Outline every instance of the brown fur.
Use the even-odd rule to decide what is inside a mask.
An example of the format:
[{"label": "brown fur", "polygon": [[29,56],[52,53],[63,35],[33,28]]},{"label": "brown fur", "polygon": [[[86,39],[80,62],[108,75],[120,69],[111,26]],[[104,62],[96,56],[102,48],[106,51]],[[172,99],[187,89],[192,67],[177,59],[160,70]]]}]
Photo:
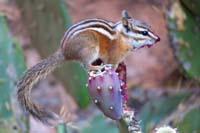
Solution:
[{"label": "brown fur", "polygon": [[[76,60],[83,64],[86,69],[88,70],[92,67],[91,64],[98,58],[100,58],[106,64],[110,64],[117,65],[123,58],[128,51],[128,50],[132,48],[132,47],[125,42],[126,38],[126,36],[122,36],[121,34],[116,35],[116,39],[112,40],[111,40],[105,36],[95,31],[88,30],[86,31],[81,33],[77,35],[72,39],[64,44],[63,47],[63,52],[65,56],[66,60]],[[98,57],[96,57],[96,54],[98,54]]]},{"label": "brown fur", "polygon": [[39,106],[34,103],[31,99],[31,89],[36,82],[42,78],[43,78],[48,74],[54,70],[58,65],[64,62],[64,56],[59,52],[56,53],[46,59],[43,60],[28,70],[26,72],[22,78],[18,81],[17,86],[18,92],[17,90],[18,98],[19,102],[25,110],[29,112],[33,117],[40,121],[49,125],[54,125],[59,121],[59,117],[55,114],[56,113],[50,112]]},{"label": "brown fur", "polygon": [[[39,120],[44,123],[51,125],[56,125],[60,120],[59,116],[54,113],[47,110],[35,104],[31,99],[31,90],[33,86],[37,81],[53,71],[55,68],[66,61],[73,60],[77,61],[83,64],[84,68],[88,71],[95,69],[101,69],[102,66],[94,66],[91,64],[100,58],[103,63],[108,64],[112,64],[116,68],[119,62],[121,62],[123,58],[129,50],[134,48],[126,41],[130,39],[130,37],[128,34],[125,35],[121,30],[117,31],[116,29],[119,23],[114,24],[103,20],[97,19],[93,19],[91,20],[83,21],[71,27],[65,34],[62,40],[58,51],[54,54],[46,59],[43,60],[28,70],[24,75],[19,81],[17,85],[18,93],[18,99],[23,108],[31,114],[35,118]],[[149,27],[143,22],[133,19],[129,17],[127,11],[123,10],[122,13],[122,21],[124,30],[128,30],[132,29],[132,32],[139,33],[138,31],[134,29],[129,27],[130,25],[135,26],[142,27],[148,29]],[[155,34],[152,38],[156,42],[160,40]],[[135,38],[131,37],[133,39],[138,41],[146,38]],[[99,29],[101,30],[91,30],[95,28]],[[77,33],[81,31],[81,33]],[[104,32],[101,31],[104,30]]]},{"label": "brown fur", "polygon": [[75,36],[67,42],[62,42],[65,44],[60,44],[61,48],[53,55],[43,60],[36,65],[29,69],[19,81],[17,85],[18,93],[18,99],[23,108],[27,111],[35,118],[39,120],[44,123],[51,125],[56,125],[59,121],[59,116],[54,113],[47,110],[35,104],[31,99],[31,89],[36,82],[50,73],[58,66],[66,61],[75,60],[83,64],[84,68],[87,70],[95,69],[99,69],[102,67],[96,67],[92,66],[92,62],[93,62],[99,58],[103,60],[107,64],[113,64],[115,67],[119,63],[127,52],[131,47],[125,43],[126,38],[120,35],[121,34],[116,35],[116,40],[110,40],[105,36],[97,32],[90,30],[81,33]]},{"label": "brown fur", "polygon": [[126,54],[132,47],[125,42],[125,37],[119,34],[117,36],[116,34],[116,39],[112,40],[110,40],[104,36],[100,35],[99,34],[100,49],[100,53],[99,51],[100,55],[99,58],[100,58],[107,64],[111,64],[115,66],[118,65],[118,64],[123,58]]}]

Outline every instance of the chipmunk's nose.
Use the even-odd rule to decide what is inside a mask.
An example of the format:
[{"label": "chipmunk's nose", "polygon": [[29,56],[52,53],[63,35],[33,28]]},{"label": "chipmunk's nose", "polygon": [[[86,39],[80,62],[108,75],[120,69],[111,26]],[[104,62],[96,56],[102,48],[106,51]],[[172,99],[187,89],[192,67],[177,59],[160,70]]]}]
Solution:
[{"label": "chipmunk's nose", "polygon": [[157,35],[156,43],[160,41],[160,37],[158,36]]},{"label": "chipmunk's nose", "polygon": [[160,37],[151,31],[150,30],[149,35],[155,40],[155,44],[156,43],[160,41]]}]

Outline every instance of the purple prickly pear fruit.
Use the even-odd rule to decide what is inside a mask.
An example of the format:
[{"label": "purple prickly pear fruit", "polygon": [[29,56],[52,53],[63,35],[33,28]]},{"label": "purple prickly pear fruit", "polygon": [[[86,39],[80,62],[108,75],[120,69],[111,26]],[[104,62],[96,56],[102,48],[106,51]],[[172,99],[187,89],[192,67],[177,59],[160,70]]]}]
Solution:
[{"label": "purple prickly pear fruit", "polygon": [[126,79],[127,75],[126,66],[124,62],[120,62],[122,63],[119,63],[118,68],[117,66],[116,72],[119,73],[119,78],[121,82],[121,86],[122,92],[121,93],[123,97],[123,103],[126,103],[128,100],[127,88],[126,83]]},{"label": "purple prickly pear fruit", "polygon": [[122,101],[121,88],[120,83],[121,83],[117,73],[110,67],[104,67],[106,68],[101,71],[96,72],[96,71],[89,72],[88,79],[88,85],[89,93],[93,101],[97,106],[106,116],[111,118],[112,119],[117,120],[121,118],[122,114]]}]

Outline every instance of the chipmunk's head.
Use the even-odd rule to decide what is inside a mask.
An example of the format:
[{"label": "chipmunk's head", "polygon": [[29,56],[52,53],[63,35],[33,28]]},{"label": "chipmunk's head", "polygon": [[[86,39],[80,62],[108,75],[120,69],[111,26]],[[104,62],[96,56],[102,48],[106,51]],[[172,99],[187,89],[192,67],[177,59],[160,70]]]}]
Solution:
[{"label": "chipmunk's head", "polygon": [[132,18],[128,15],[127,11],[123,10],[125,11],[122,11],[122,21],[117,26],[117,30],[119,30],[127,44],[132,45],[130,46],[134,49],[137,49],[146,46],[150,47],[161,39],[150,30],[150,26],[143,22]]}]

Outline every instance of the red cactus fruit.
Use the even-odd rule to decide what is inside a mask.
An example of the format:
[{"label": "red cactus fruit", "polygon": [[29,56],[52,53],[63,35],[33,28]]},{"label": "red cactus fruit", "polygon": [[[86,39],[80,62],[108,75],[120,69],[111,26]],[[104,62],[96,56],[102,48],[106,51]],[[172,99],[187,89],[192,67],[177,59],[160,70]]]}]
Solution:
[{"label": "red cactus fruit", "polygon": [[128,99],[127,88],[126,84],[127,76],[126,66],[124,62],[120,62],[122,63],[119,63],[118,68],[117,66],[116,72],[119,73],[119,78],[121,82],[121,86],[122,92],[121,93],[123,97],[123,103],[127,103]]},{"label": "red cactus fruit", "polygon": [[89,93],[93,101],[97,106],[106,116],[112,118],[110,119],[116,120],[120,119],[122,115],[122,100],[120,80],[117,73],[110,67],[106,66],[105,69],[100,70],[102,71],[93,71],[89,72],[88,79],[88,85]]}]

